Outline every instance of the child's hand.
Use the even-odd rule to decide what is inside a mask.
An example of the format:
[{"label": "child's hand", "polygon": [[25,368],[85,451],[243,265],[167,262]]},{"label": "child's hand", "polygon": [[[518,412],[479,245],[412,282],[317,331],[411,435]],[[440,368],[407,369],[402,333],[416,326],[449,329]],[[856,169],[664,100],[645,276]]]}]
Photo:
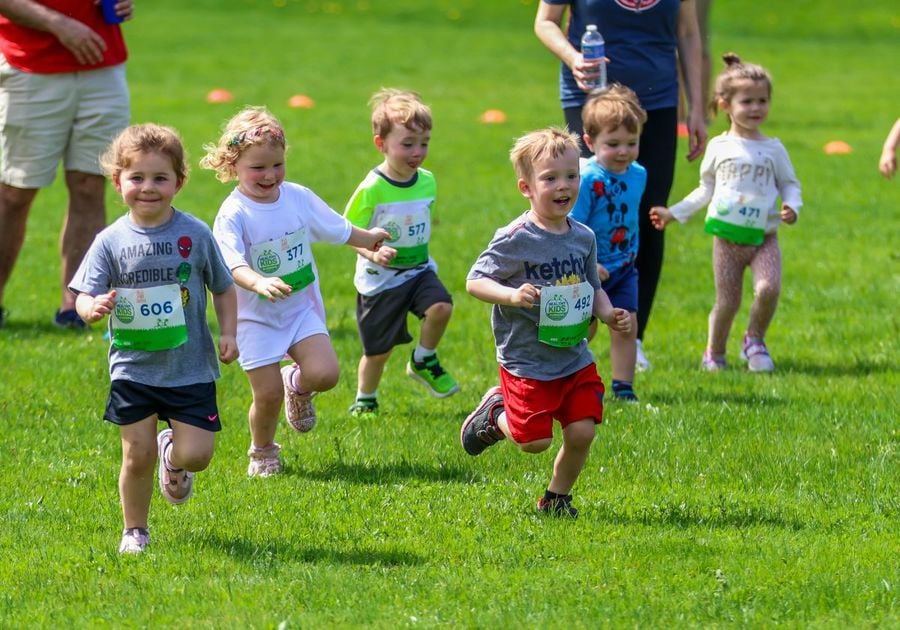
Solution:
[{"label": "child's hand", "polygon": [[882,155],[879,162],[879,169],[882,175],[887,179],[891,179],[897,170],[897,165],[896,152],[885,150]]},{"label": "child's hand", "polygon": [[372,261],[380,265],[388,267],[397,254],[397,249],[388,246],[382,245],[377,249],[372,257]]},{"label": "child's hand", "polygon": [[785,203],[782,207],[780,214],[780,217],[783,222],[787,224],[794,224],[797,220],[797,215],[795,211]]},{"label": "child's hand", "polygon": [[390,234],[382,228],[376,228],[367,231],[368,240],[369,242],[365,247],[371,251],[376,252],[382,247],[383,241],[390,238]]},{"label": "child's hand", "polygon": [[598,275],[601,282],[608,280],[610,276],[610,274],[606,267],[598,263],[597,266]]},{"label": "child's hand", "polygon": [[235,337],[231,335],[221,335],[219,338],[219,360],[224,364],[228,364],[234,361],[239,356],[239,352]]},{"label": "child's hand", "polygon": [[612,330],[625,333],[629,332],[631,328],[631,318],[630,314],[627,310],[620,308],[614,308],[603,321]]},{"label": "child's hand", "polygon": [[87,323],[93,323],[98,321],[112,312],[115,307],[116,299],[116,291],[114,290],[108,293],[94,296],[89,313],[84,318]]},{"label": "child's hand", "polygon": [[510,297],[510,304],[515,307],[532,308],[539,297],[540,293],[539,289],[528,283],[525,283],[513,291],[512,295]]},{"label": "child's hand", "polygon": [[267,298],[270,302],[274,302],[278,299],[286,299],[291,293],[293,289],[279,277],[268,277],[260,276],[254,284],[253,290],[261,296]]},{"label": "child's hand", "polygon": [[660,231],[664,230],[667,224],[671,222],[674,218],[671,212],[668,208],[661,206],[655,206],[650,209],[649,214],[652,225],[658,230]]}]

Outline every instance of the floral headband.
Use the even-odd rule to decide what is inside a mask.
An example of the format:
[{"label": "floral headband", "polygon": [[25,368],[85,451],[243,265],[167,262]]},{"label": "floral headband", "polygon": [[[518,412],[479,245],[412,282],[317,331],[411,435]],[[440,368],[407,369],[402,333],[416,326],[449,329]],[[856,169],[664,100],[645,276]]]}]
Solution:
[{"label": "floral headband", "polygon": [[252,140],[261,137],[266,134],[270,135],[274,139],[284,144],[284,134],[280,129],[274,128],[267,125],[263,125],[235,135],[229,142],[229,146],[237,146],[244,142]]}]

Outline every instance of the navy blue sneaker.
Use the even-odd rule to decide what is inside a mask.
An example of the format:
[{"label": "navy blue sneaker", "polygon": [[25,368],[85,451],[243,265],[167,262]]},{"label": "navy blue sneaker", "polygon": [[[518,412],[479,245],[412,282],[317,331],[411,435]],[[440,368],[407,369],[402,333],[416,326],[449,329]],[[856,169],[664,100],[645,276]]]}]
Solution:
[{"label": "navy blue sneaker", "polygon": [[542,496],[538,501],[537,506],[538,511],[551,516],[560,517],[567,517],[573,519],[577,518],[578,514],[578,510],[571,504],[572,499],[572,495],[563,495],[549,500]]},{"label": "navy blue sneaker", "polygon": [[79,316],[75,310],[57,310],[54,317],[54,325],[63,329],[83,330],[86,328],[86,324]]}]

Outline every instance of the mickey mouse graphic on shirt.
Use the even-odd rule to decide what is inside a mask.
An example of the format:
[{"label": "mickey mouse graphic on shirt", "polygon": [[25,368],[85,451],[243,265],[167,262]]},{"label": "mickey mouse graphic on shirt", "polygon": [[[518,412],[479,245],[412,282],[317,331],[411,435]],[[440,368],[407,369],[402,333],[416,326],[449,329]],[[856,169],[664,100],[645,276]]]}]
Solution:
[{"label": "mickey mouse graphic on shirt", "polygon": [[628,205],[622,198],[628,190],[627,183],[613,176],[609,176],[609,186],[602,178],[594,181],[592,187],[594,198],[591,205],[599,211],[605,210],[609,217],[609,227],[608,231],[609,243],[609,251],[617,251],[626,252],[632,249],[637,235],[633,233],[629,234],[629,230],[626,224],[626,216],[629,210]]}]

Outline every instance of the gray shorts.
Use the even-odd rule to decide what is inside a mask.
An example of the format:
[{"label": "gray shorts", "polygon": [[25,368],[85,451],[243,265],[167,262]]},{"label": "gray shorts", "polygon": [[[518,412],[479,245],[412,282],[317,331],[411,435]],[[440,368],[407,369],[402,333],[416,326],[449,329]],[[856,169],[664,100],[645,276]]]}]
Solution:
[{"label": "gray shorts", "polygon": [[103,175],[98,159],[116,135],[130,123],[130,104],[124,64],[76,73],[40,74],[24,72],[13,67],[0,54],[0,182],[14,187],[31,189],[49,186],[53,182],[60,160],[65,170]]},{"label": "gray shorts", "polygon": [[408,343],[412,341],[407,325],[407,313],[412,313],[420,319],[424,318],[426,310],[436,303],[452,303],[452,298],[433,270],[426,270],[398,287],[392,288],[372,296],[357,295],[357,322],[364,355],[368,356],[384,354],[397,345]]}]

